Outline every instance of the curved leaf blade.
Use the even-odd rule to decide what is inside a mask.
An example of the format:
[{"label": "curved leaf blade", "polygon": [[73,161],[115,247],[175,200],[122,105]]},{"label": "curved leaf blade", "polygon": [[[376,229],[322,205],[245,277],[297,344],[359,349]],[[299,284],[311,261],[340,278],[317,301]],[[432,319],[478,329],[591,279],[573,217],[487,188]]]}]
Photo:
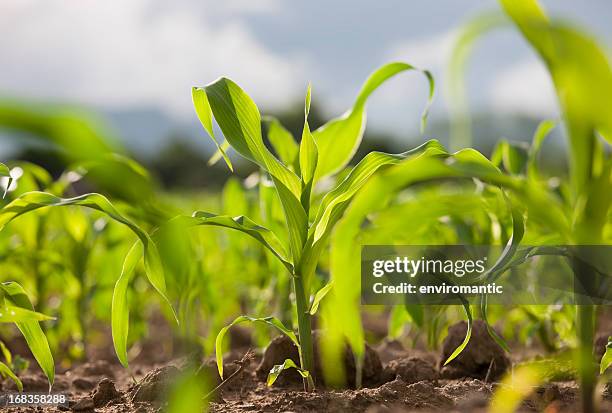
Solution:
[{"label": "curved leaf blade", "polygon": [[[54,384],[55,369],[53,357],[46,337],[38,321],[20,321],[15,323],[27,342],[28,346],[34,357],[48,379],[50,387]],[[10,303],[12,305],[26,310],[32,312],[36,311],[22,286],[15,282],[0,283],[0,287],[4,293],[4,297],[5,305]]]},{"label": "curved leaf blade", "polygon": [[421,127],[424,128],[433,97],[435,86],[433,78],[428,71],[419,69],[407,63],[395,62],[384,65],[371,74],[362,87],[351,109],[343,115],[330,121],[313,132],[313,136],[319,151],[318,166],[315,181],[323,177],[333,174],[345,167],[352,158],[361,142],[366,125],[365,107],[368,99],[374,91],[389,79],[402,72],[416,70],[424,74],[429,84],[429,92],[427,102],[421,117]]},{"label": "curved leaf blade", "polygon": [[246,316],[243,315],[236,318],[229,324],[221,329],[217,335],[215,342],[215,349],[217,366],[220,377],[223,378],[223,341],[226,334],[230,328],[237,324],[245,322],[257,322],[266,324],[275,328],[285,335],[290,338],[293,343],[299,348],[300,348],[298,339],[294,332],[286,328],[282,322],[275,317],[270,317],[258,318]]}]

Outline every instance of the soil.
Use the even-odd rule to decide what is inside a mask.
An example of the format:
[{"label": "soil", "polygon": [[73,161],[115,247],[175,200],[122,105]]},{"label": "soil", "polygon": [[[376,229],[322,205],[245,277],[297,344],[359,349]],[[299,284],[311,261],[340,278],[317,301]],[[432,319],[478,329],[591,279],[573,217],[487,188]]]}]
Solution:
[{"label": "soil", "polygon": [[[266,372],[272,363],[281,363],[286,358],[297,358],[297,350],[281,338],[276,338],[263,353],[248,360],[238,374],[220,387],[209,406],[210,412],[356,412],[379,413],[430,412],[485,412],[491,395],[498,385],[496,380],[513,365],[496,343],[490,339],[483,326],[475,323],[471,341],[461,355],[447,366],[440,365],[465,332],[465,326],[460,323],[451,328],[440,354],[404,349],[398,341],[387,341],[374,348],[369,345],[364,370],[364,389],[326,390],[319,371],[315,375],[318,390],[311,392],[304,392],[299,374],[283,374],[271,388],[265,385]],[[169,388],[191,359],[183,358],[170,363],[158,363],[159,353],[148,362],[143,355],[132,367],[132,375],[112,358],[82,364],[57,374],[53,391],[69,394],[69,407],[23,408],[10,408],[7,412],[59,412],[63,411],[112,413],[127,412],[151,413],[164,411],[163,399]],[[550,383],[536,390],[523,404],[520,411],[578,412],[578,385],[573,381]],[[32,392],[47,392],[48,384],[43,374],[34,372],[21,375],[25,390]],[[248,349],[234,349],[225,359],[225,377],[231,376],[238,368],[237,362]],[[601,396],[601,412],[612,412],[612,389],[609,384]],[[206,359],[200,369],[216,379],[216,384],[221,383],[213,359]],[[0,381],[0,392],[16,391],[15,385],[8,380]],[[347,371],[355,372],[352,354],[346,349],[345,360]]]}]

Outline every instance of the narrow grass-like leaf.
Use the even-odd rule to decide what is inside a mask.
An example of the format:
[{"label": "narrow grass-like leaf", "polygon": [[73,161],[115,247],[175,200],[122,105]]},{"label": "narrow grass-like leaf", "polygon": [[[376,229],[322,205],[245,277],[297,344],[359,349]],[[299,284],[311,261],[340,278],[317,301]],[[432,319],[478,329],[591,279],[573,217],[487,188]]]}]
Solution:
[{"label": "narrow grass-like leaf", "polygon": [[31,321],[41,321],[54,320],[54,318],[41,313],[16,306],[8,305],[3,306],[5,307],[0,307],[0,323],[13,323]]},{"label": "narrow grass-like leaf", "polygon": [[304,370],[297,366],[294,361],[290,359],[286,359],[282,364],[278,365],[274,365],[270,371],[267,377],[267,381],[266,382],[268,387],[272,386],[277,379],[283,371],[293,368],[304,378],[308,378],[311,374],[306,370]]},{"label": "narrow grass-like leaf", "polygon": [[[16,325],[24,337],[34,357],[48,379],[50,387],[54,381],[55,369],[53,357],[51,353],[47,339],[38,321],[18,321]],[[22,286],[14,282],[6,282],[1,284],[1,288],[4,293],[5,304],[10,304],[32,312],[36,311]]]},{"label": "narrow grass-like leaf", "polygon": [[198,90],[204,90],[211,110],[228,143],[242,156],[256,163],[266,170],[269,174],[283,183],[297,198],[300,194],[300,185],[299,178],[275,157],[264,144],[261,131],[261,116],[257,107],[250,97],[234,82],[226,78],[222,78]]},{"label": "narrow grass-like leaf", "polygon": [[299,147],[293,136],[281,123],[277,118],[270,116],[264,116],[262,119],[265,125],[267,125],[267,136],[268,140],[274,149],[281,161],[287,166],[295,164],[299,151]]},{"label": "narrow grass-like leaf", "polygon": [[300,349],[299,342],[294,332],[286,328],[282,322],[275,317],[256,318],[247,316],[239,316],[226,326],[221,329],[217,335],[215,342],[216,361],[220,377],[223,378],[223,341],[226,334],[230,328],[237,324],[244,322],[254,322],[263,323],[276,328],[278,330],[285,335],[290,338],[293,343]]},{"label": "narrow grass-like leaf", "polygon": [[254,222],[247,217],[243,216],[232,217],[225,215],[217,215],[202,211],[195,211],[193,215],[192,219],[185,218],[188,224],[197,225],[206,225],[223,227],[240,231],[250,236],[260,242],[263,246],[267,248],[291,271],[292,267],[289,261],[285,248],[275,234],[270,230]]},{"label": "narrow grass-like leaf", "polygon": [[320,303],[331,290],[332,290],[333,286],[333,282],[330,282],[327,284],[318,291],[317,292],[314,297],[309,311],[310,315],[315,315],[318,310]]},{"label": "narrow grass-like leaf", "polygon": [[323,199],[320,206],[311,231],[313,238],[313,242],[317,242],[324,234],[334,222],[330,218],[335,215],[335,209],[341,208],[344,203],[350,200],[363,185],[376,171],[385,166],[396,164],[410,156],[426,152],[430,155],[441,154],[446,154],[442,146],[435,140],[431,140],[415,149],[404,153],[394,155],[380,152],[371,152],[367,155],[354,167],[346,178],[333,190],[326,195]]},{"label": "narrow grass-like leaf", "polygon": [[305,116],[302,135],[299,152],[299,158],[301,178],[303,187],[301,197],[301,202],[306,212],[308,212],[310,205],[310,196],[318,160],[318,151],[316,143],[312,135],[308,122],[308,117],[310,109],[311,93],[311,87],[309,84],[307,91],[305,102]]},{"label": "narrow grass-like leaf", "polygon": [[457,357],[458,357],[468,344],[471,338],[472,329],[473,323],[473,319],[470,307],[468,303],[464,301],[463,307],[467,317],[467,329],[466,334],[462,342],[445,361],[444,366],[448,364]]},{"label": "narrow grass-like leaf", "polygon": [[538,126],[534,134],[531,145],[529,149],[528,162],[527,168],[530,173],[536,166],[537,161],[537,157],[541,149],[542,145],[544,141],[549,135],[552,130],[556,126],[556,122],[552,120],[543,120]]},{"label": "narrow grass-like leaf", "polygon": [[362,87],[351,109],[343,115],[330,121],[313,132],[313,136],[319,151],[318,166],[315,181],[321,178],[332,174],[344,168],[350,161],[361,142],[365,128],[366,119],[365,110],[367,100],[374,91],[389,79],[402,72],[414,70],[420,71],[425,75],[429,85],[429,92],[426,106],[421,117],[421,127],[424,128],[435,88],[433,78],[429,72],[418,69],[408,63],[394,62],[381,67],[371,74]]},{"label": "narrow grass-like leaf", "polygon": [[0,375],[8,377],[15,383],[17,387],[19,392],[23,392],[23,385],[21,381],[10,368],[9,366],[2,362],[0,362]]},{"label": "narrow grass-like leaf", "polygon": [[121,215],[106,197],[95,193],[87,194],[72,198],[61,198],[48,193],[35,191],[26,193],[14,200],[0,211],[0,229],[14,219],[28,212],[45,207],[73,206],[80,206],[96,210],[104,213],[112,219],[125,225],[135,233],[143,244],[145,261],[146,275],[151,284],[168,304],[172,307],[166,295],[166,288],[163,269],[156,246],[150,238],[148,234],[131,221]]},{"label": "narrow grass-like leaf", "polygon": [[233,171],[233,166],[226,152],[226,148],[222,145],[219,144],[215,136],[213,125],[213,120],[212,111],[205,89],[194,87],[192,89],[192,99],[197,116],[204,128],[215,144],[218,152],[225,161],[230,170]]},{"label": "narrow grass-like leaf", "polygon": [[120,276],[116,282],[113,292],[111,312],[111,324],[113,343],[118,359],[124,367],[128,368],[127,348],[127,344],[129,325],[128,289],[130,281],[137,265],[142,258],[143,250],[142,242],[136,242],[131,248],[125,258]]},{"label": "narrow grass-like leaf", "polygon": [[600,374],[604,374],[607,369],[612,365],[612,336],[608,338],[608,342],[606,346],[606,350],[603,356],[602,357],[600,364]]}]

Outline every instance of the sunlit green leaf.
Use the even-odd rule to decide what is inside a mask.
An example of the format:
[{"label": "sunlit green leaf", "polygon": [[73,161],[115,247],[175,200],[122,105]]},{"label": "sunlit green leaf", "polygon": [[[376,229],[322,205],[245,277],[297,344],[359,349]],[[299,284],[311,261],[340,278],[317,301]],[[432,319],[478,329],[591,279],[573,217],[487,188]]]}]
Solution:
[{"label": "sunlit green leaf", "polygon": [[327,294],[332,290],[333,286],[333,282],[330,282],[320,289],[315,295],[312,302],[309,312],[311,315],[315,315],[319,307],[320,302],[324,299]]},{"label": "sunlit green leaf", "polygon": [[307,371],[302,369],[296,365],[294,361],[290,359],[286,359],[282,364],[273,366],[268,375],[266,383],[268,387],[272,386],[277,379],[283,371],[294,368],[304,379],[310,376],[310,373]]},{"label": "sunlit green leaf", "polygon": [[3,376],[9,377],[16,385],[20,393],[23,391],[23,385],[21,381],[15,374],[7,365],[2,362],[0,362],[0,375]]},{"label": "sunlit green leaf", "polygon": [[[17,321],[16,325],[24,337],[34,357],[48,379],[50,386],[52,386],[54,381],[55,369],[53,357],[51,353],[47,339],[38,321]],[[36,314],[32,304],[24,289],[18,284],[14,282],[6,282],[1,284],[1,288],[4,293],[5,304],[9,303],[13,306],[19,307],[29,312],[28,314]]]},{"label": "sunlit green leaf", "polygon": [[313,132],[313,136],[318,148],[319,154],[318,164],[315,181],[338,171],[345,167],[350,161],[361,142],[365,128],[366,118],[366,103],[371,94],[387,80],[404,71],[417,70],[422,72],[426,77],[429,84],[429,91],[427,103],[421,117],[421,129],[425,127],[427,117],[434,91],[434,79],[428,71],[422,71],[407,63],[396,62],[384,65],[371,74],[362,87],[351,109],[341,116],[330,121]]}]

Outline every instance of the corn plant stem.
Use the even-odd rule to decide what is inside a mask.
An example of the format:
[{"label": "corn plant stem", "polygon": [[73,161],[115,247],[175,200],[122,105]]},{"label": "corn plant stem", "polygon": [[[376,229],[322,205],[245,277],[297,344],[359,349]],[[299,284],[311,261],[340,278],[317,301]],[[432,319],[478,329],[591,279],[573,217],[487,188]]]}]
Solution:
[{"label": "corn plant stem", "polygon": [[596,408],[594,399],[596,376],[596,372],[593,353],[593,349],[595,322],[595,305],[591,302],[590,294],[593,290],[596,283],[597,275],[589,265],[578,258],[572,258],[572,264],[574,275],[574,288],[576,295],[576,317],[577,349],[576,359],[577,363],[581,395],[582,411],[585,413],[592,413],[596,412]]},{"label": "corn plant stem", "polygon": [[298,334],[301,351],[300,352],[300,358],[301,368],[310,372],[310,375],[304,379],[304,387],[305,391],[310,391],[314,390],[314,382],[312,377],[314,374],[314,360],[311,321],[311,317],[308,311],[308,301],[305,293],[304,284],[304,277],[298,275],[294,275],[293,280],[297,310],[298,328]]},{"label": "corn plant stem", "polygon": [[595,385],[595,377],[596,373],[593,358],[594,314],[595,305],[577,305],[577,324],[578,346],[578,364],[581,394],[582,411],[586,413],[594,413],[596,409],[594,401]]}]

